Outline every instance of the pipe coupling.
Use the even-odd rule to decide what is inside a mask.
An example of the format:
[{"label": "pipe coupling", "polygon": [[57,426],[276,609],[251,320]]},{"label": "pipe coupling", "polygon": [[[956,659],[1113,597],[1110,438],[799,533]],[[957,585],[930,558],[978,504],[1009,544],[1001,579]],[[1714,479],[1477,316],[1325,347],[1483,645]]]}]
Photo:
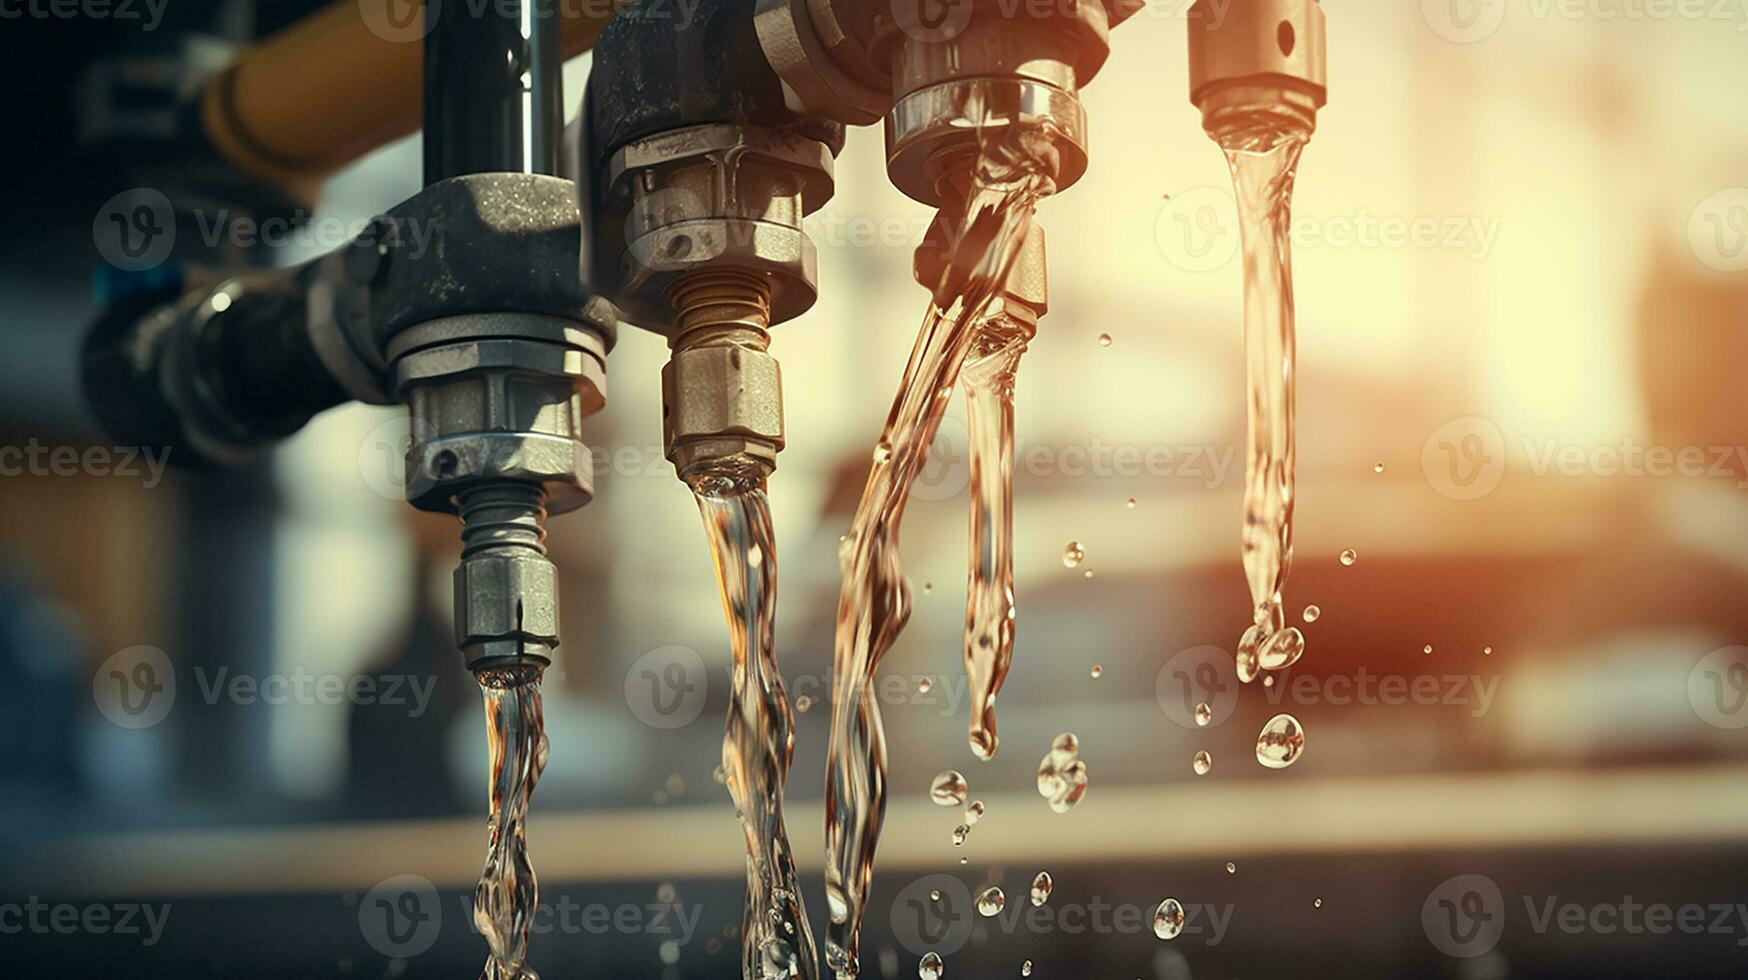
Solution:
[{"label": "pipe coupling", "polygon": [[763,479],[772,473],[785,442],[780,365],[769,352],[772,295],[766,280],[740,271],[724,270],[693,273],[677,283],[670,296],[675,312],[672,356],[663,371],[664,441],[667,456],[684,482],[694,487],[704,478]]},{"label": "pipe coupling", "polygon": [[769,322],[783,322],[803,314],[817,300],[817,253],[802,226],[803,219],[829,201],[834,189],[833,151],[823,142],[789,131],[756,126],[708,124],[669,131],[627,143],[609,158],[595,230],[602,253],[618,258],[609,270],[614,300],[628,321],[672,338],[675,327],[671,297],[681,281],[701,271],[733,270],[761,280],[768,291]]},{"label": "pipe coupling", "polygon": [[537,314],[499,313],[442,318],[405,329],[394,337],[388,349],[397,397],[411,408],[412,434],[407,456],[409,501],[421,509],[454,513],[461,507],[460,496],[467,487],[508,480],[528,484],[542,491],[545,511],[565,513],[587,503],[593,492],[592,458],[581,437],[581,421],[605,405],[605,340],[584,322]]}]

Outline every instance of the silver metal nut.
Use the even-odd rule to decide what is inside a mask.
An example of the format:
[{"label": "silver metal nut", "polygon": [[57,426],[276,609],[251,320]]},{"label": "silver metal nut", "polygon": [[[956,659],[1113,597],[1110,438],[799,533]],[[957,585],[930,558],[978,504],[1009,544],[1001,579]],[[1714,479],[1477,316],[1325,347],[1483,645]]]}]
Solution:
[{"label": "silver metal nut", "polygon": [[702,438],[746,437],[781,449],[784,444],[783,410],[780,365],[769,353],[735,345],[697,347],[676,351],[663,370],[664,402],[664,435],[671,459],[674,446]]},{"label": "silver metal nut", "polygon": [[553,563],[541,557],[514,555],[486,555],[465,559],[455,570],[456,635],[463,648],[492,641],[519,638],[552,646],[558,642],[557,572]]}]

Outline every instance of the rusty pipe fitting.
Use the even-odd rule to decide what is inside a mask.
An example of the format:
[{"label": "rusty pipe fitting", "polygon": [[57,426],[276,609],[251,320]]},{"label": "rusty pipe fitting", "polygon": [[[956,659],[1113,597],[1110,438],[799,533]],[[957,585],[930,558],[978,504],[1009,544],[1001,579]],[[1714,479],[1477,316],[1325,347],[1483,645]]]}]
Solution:
[{"label": "rusty pipe fitting", "polygon": [[665,454],[689,487],[709,478],[765,479],[773,472],[784,441],[781,371],[777,360],[769,354],[772,292],[768,280],[743,271],[725,269],[692,272],[675,282],[669,293],[674,312],[670,360],[663,370],[663,421]]}]

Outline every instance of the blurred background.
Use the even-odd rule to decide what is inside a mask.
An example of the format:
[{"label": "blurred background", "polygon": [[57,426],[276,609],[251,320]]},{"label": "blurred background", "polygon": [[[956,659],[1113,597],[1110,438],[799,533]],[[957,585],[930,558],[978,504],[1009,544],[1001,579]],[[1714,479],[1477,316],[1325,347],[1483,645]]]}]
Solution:
[{"label": "blurred background", "polygon": [[[910,511],[903,544],[917,612],[882,671],[892,804],[864,940],[864,977],[912,976],[925,949],[942,950],[951,976],[1158,977],[1740,977],[1748,947],[1748,693],[1748,229],[1748,9],[1733,5],[1416,3],[1329,0],[1331,101],[1300,171],[1294,233],[1300,351],[1298,552],[1285,596],[1309,653],[1271,687],[1236,685],[1230,657],[1250,606],[1237,556],[1245,409],[1236,226],[1224,163],[1188,102],[1183,2],[1156,0],[1114,34],[1111,62],[1085,95],[1095,143],[1087,179],[1040,211],[1050,247],[1051,310],[1020,372],[1016,534],[1019,648],[1001,704],[1002,753],[984,764],[969,753],[960,653],[967,543],[964,409],[956,403]],[[479,697],[448,637],[456,526],[400,502],[397,412],[353,406],[328,412],[254,469],[197,476],[111,446],[85,413],[76,354],[112,280],[91,237],[102,203],[131,185],[119,160],[82,146],[92,65],[117,52],[196,53],[195,34],[242,39],[291,23],[314,3],[172,4],[157,22],[25,12],[0,27],[7,203],[0,221],[0,448],[0,687],[0,960],[24,976],[462,977],[485,959],[467,909],[485,847],[486,757]],[[737,976],[744,858],[732,805],[714,778],[729,687],[727,641],[695,506],[660,454],[660,338],[626,330],[611,358],[609,407],[587,429],[600,451],[597,500],[550,527],[564,591],[564,645],[545,685],[551,753],[529,832],[543,892],[529,963],[548,978]],[[789,821],[815,926],[823,929],[822,806],[836,555],[926,298],[908,274],[929,215],[886,183],[878,130],[852,131],[832,204],[809,225],[821,252],[821,303],[775,336],[787,381],[789,444],[771,489],[782,565],[777,648],[799,713]],[[385,209],[419,189],[418,137],[368,157],[328,185],[315,218],[337,228]],[[1033,769],[1055,735],[1075,732],[1092,777],[1085,803],[1057,816],[1035,795]],[[1278,711],[1303,721],[1309,749],[1293,769],[1271,773],[1253,760],[1254,734]],[[947,767],[962,770],[988,814],[956,848],[958,813],[930,805],[929,781]],[[158,663],[166,689],[146,710],[116,694],[112,669]],[[1191,907],[1191,931],[1167,944],[1152,936],[1152,909],[1169,895]],[[971,917],[966,900],[994,883],[1008,892],[1003,916]],[[1022,896],[1041,868],[1056,878],[1052,902],[1035,912]],[[320,253],[316,240],[281,248],[274,265]],[[412,916],[404,932],[371,912],[382,901]],[[936,923],[922,898],[936,890],[957,914]],[[566,70],[573,113],[587,58]]]}]

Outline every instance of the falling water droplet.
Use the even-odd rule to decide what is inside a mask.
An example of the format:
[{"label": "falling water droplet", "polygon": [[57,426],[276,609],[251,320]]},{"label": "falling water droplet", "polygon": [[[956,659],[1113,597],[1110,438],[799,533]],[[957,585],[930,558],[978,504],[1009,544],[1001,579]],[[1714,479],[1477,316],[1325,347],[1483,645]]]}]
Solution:
[{"label": "falling water droplet", "polygon": [[1359,555],[1355,549],[1350,548],[1343,551],[1340,555],[1340,561],[1342,565],[1350,567],[1356,564]]},{"label": "falling water droplet", "polygon": [[939,901],[941,898],[941,892],[938,890],[931,890],[931,900],[935,901]]},{"label": "falling water droplet", "polygon": [[1288,627],[1272,635],[1268,643],[1264,644],[1259,652],[1259,664],[1262,669],[1273,671],[1289,668],[1301,658],[1305,650],[1305,639],[1301,631],[1295,627]]},{"label": "falling water droplet", "polygon": [[920,980],[940,980],[944,972],[944,962],[937,952],[930,951],[923,956],[919,964],[918,973]]},{"label": "falling water droplet", "polygon": [[1423,652],[1424,654],[1429,655],[1434,652],[1434,647],[1430,644],[1424,645]]},{"label": "falling water droplet", "polygon": [[1083,545],[1078,541],[1070,541],[1065,547],[1062,558],[1064,566],[1071,569],[1079,567],[1085,559],[1086,555]]},{"label": "falling water droplet", "polygon": [[1024,961],[1021,968],[1021,977],[1031,977],[1033,966],[1032,960],[1028,960]]},{"label": "falling water droplet", "polygon": [[1094,576],[1094,571],[1091,569],[1087,569],[1083,574],[1083,578],[1088,579],[1092,579]]},{"label": "falling water droplet", "polygon": [[919,692],[925,694],[929,693],[932,688],[932,679],[925,676],[918,681],[918,688]]},{"label": "falling water droplet", "polygon": [[1112,346],[1113,338],[1111,334],[1107,333],[1101,333],[1098,338],[1099,346],[1105,348]]},{"label": "falling water droplet", "polygon": [[1278,714],[1267,723],[1259,734],[1256,746],[1256,756],[1260,764],[1271,769],[1284,769],[1294,764],[1300,757],[1305,747],[1304,731],[1298,720],[1289,714]]},{"label": "falling water droplet", "polygon": [[1484,655],[1490,656],[1493,652],[1493,648],[1490,646],[1486,646],[1483,650]]},{"label": "falling water droplet", "polygon": [[1205,750],[1196,752],[1192,763],[1194,772],[1198,775],[1205,775],[1210,772],[1213,764],[1211,754]]},{"label": "falling water droplet", "polygon": [[1236,873],[1236,864],[1233,862],[1227,862],[1225,866],[1228,875]]},{"label": "falling water droplet", "polygon": [[976,901],[976,906],[979,913],[985,917],[993,917],[1000,913],[1005,906],[1005,895],[1000,887],[992,886],[981,892]]},{"label": "falling water droplet", "polygon": [[1129,509],[1135,509],[1138,505],[1138,499],[1134,497],[1129,497],[1126,501],[1126,507]]},{"label": "falling water droplet", "polygon": [[1047,799],[1052,809],[1058,813],[1067,813],[1083,798],[1088,786],[1087,766],[1078,757],[1079,739],[1072,733],[1063,733],[1054,740],[1051,749],[1041,760],[1037,773],[1037,786],[1039,793]]},{"label": "falling water droplet", "polygon": [[1320,909],[1323,905],[1323,901],[1320,897],[1315,899],[1314,900],[1314,908],[1318,908]]},{"label": "falling water droplet", "polygon": [[1053,891],[1053,879],[1047,871],[1040,871],[1034,879],[1030,889],[1030,902],[1035,907],[1041,907],[1047,903]]},{"label": "falling water droplet", "polygon": [[1186,910],[1176,898],[1168,898],[1161,903],[1156,910],[1153,921],[1153,931],[1160,940],[1173,940],[1182,933],[1186,918]]},{"label": "falling water droplet", "polygon": [[1103,673],[1102,665],[1094,664],[1090,671],[1090,676],[1094,679],[1098,679],[1102,677]]},{"label": "falling water droplet", "polygon": [[1384,473],[1386,468],[1385,464],[1380,461],[1375,464],[1374,468],[1374,472],[1380,474]]},{"label": "falling water droplet", "polygon": [[811,697],[807,695],[800,695],[795,702],[795,709],[798,714],[804,714],[808,712],[813,705],[813,701]]},{"label": "falling water droplet", "polygon": [[1321,610],[1319,606],[1315,604],[1311,604],[1306,607],[1303,613],[1303,619],[1305,623],[1310,624],[1317,622],[1321,615]]},{"label": "falling water droplet", "polygon": [[1252,682],[1261,674],[1260,655],[1260,648],[1264,635],[1261,627],[1252,625],[1243,635],[1235,656],[1236,673],[1241,683],[1247,684]]},{"label": "falling water droplet", "polygon": [[1206,727],[1212,722],[1212,711],[1211,706],[1206,703],[1200,703],[1196,705],[1194,714],[1196,723],[1199,727]]},{"label": "falling water droplet", "polygon": [[1271,675],[1263,678],[1263,686],[1267,688],[1271,688],[1275,686],[1275,677]]},{"label": "falling water droplet", "polygon": [[963,846],[968,837],[970,830],[970,826],[965,824],[961,824],[954,829],[952,836],[954,846]]},{"label": "falling water droplet", "polygon": [[975,826],[982,818],[986,811],[985,804],[981,801],[973,801],[966,807],[966,821],[969,826]]},{"label": "falling water droplet", "polygon": [[930,798],[937,806],[963,806],[968,798],[969,787],[965,777],[956,770],[945,770],[935,777],[930,788]]},{"label": "falling water droplet", "polygon": [[934,587],[932,582],[925,581],[922,587],[922,591],[926,594],[932,593]]}]

